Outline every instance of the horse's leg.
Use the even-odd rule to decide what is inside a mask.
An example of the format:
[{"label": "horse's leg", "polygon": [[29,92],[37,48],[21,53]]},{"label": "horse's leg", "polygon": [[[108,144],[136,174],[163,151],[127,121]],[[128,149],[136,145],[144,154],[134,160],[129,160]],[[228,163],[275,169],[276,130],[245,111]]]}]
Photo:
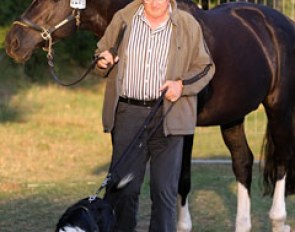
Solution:
[{"label": "horse's leg", "polygon": [[285,204],[285,192],[286,176],[284,176],[283,179],[277,181],[275,185],[275,189],[273,198],[273,202],[269,215],[272,222],[272,231],[275,232],[290,232],[291,230],[290,226],[289,225],[285,225],[286,218],[287,216]]},{"label": "horse's leg", "polygon": [[188,206],[188,195],[190,190],[191,184],[191,163],[192,151],[194,135],[188,135],[184,137],[183,155],[182,164],[181,174],[179,180],[178,195],[179,193],[177,202],[178,208],[178,214],[177,231],[180,232],[188,232],[192,230],[192,224]]},{"label": "horse's leg", "polygon": [[224,141],[226,145],[230,151],[232,158],[232,165],[235,176],[238,183],[237,186],[237,206],[236,227],[235,232],[247,232],[251,231],[250,198],[250,189],[251,187],[252,175],[253,155],[248,145],[246,138],[244,129],[243,120],[235,123],[221,126],[221,130]]},{"label": "horse's leg", "polygon": [[184,205],[180,202],[182,202],[182,198],[181,195],[178,195],[177,203],[178,211],[178,217],[177,228],[177,232],[190,232],[192,229],[192,223],[190,214],[188,204],[188,199],[187,197]]},{"label": "horse's leg", "polygon": [[285,203],[286,181],[288,177],[288,166],[293,163],[291,159],[293,154],[292,147],[293,138],[292,119],[292,110],[283,110],[289,108],[281,108],[275,109],[266,107],[268,119],[267,141],[265,151],[264,181],[268,188],[268,193],[273,194],[273,203],[269,213],[272,224],[272,232],[290,232],[290,226],[285,224],[287,216]]}]

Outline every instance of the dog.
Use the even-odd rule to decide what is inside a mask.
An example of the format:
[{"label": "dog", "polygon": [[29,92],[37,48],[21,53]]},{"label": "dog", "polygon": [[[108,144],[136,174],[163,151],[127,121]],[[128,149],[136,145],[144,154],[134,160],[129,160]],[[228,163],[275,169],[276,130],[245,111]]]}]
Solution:
[{"label": "dog", "polygon": [[85,198],[79,201],[67,209],[61,217],[57,223],[55,232],[112,232],[115,230],[116,220],[115,214],[113,209],[111,205],[105,200],[95,196],[96,197]]},{"label": "dog", "polygon": [[116,217],[113,208],[109,202],[104,198],[98,197],[98,194],[108,185],[108,192],[111,189],[118,191],[124,189],[135,177],[133,173],[129,173],[125,174],[125,172],[119,173],[117,170],[111,176],[110,172],[95,195],[90,196],[79,201],[67,209],[61,217],[57,223],[55,232],[114,232],[116,225]]}]

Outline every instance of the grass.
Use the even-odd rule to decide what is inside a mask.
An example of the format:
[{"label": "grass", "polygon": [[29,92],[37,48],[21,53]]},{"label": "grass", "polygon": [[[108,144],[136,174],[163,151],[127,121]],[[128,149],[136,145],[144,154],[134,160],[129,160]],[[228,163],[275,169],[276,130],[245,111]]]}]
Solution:
[{"label": "grass", "polygon": [[6,34],[8,30],[8,27],[0,27],[0,49],[3,49],[4,47],[4,42]]},{"label": "grass", "polygon": [[[40,231],[48,232],[53,230],[58,218],[68,206],[94,192],[102,180],[98,175],[93,182],[86,179],[82,181],[70,182],[58,182],[48,183],[11,185],[1,186],[0,205],[0,226],[1,230],[6,232],[25,231],[35,232]],[[192,175],[193,177],[193,186],[190,198],[190,207],[194,224],[193,231],[200,232],[233,231],[234,227],[236,197],[235,180],[228,165],[197,165],[193,167]],[[253,231],[258,232],[263,232],[270,231],[270,226],[267,213],[271,204],[271,199],[267,197],[263,198],[259,189],[259,178],[256,174],[253,182],[252,199],[252,215]],[[150,212],[149,211],[150,202],[148,196],[148,177],[144,184],[141,199],[139,223],[139,231],[143,232],[147,231]],[[293,206],[295,202],[295,197],[287,198],[287,203],[289,216],[288,223],[294,227],[295,225],[295,209]],[[257,168],[255,171],[257,175]]]},{"label": "grass", "polygon": [[[194,147],[193,154],[194,158],[205,158],[214,159],[219,158],[226,159],[230,159],[229,152],[224,143],[221,134],[220,130],[218,126],[212,127],[199,127],[195,129],[195,134]],[[249,145],[254,155],[256,160],[259,160],[260,158],[261,149],[266,128],[266,117],[262,106],[255,111],[248,115],[245,120],[244,126]]]},{"label": "grass", "polygon": [[[76,201],[95,192],[105,175],[109,164],[111,149],[110,135],[102,133],[101,118],[101,106],[105,82],[96,78],[93,73],[83,84],[73,88],[66,88],[55,85],[46,72],[38,79],[32,81],[24,74],[22,65],[15,65],[5,58],[0,64],[1,80],[0,93],[0,231],[6,232],[25,231],[52,231],[58,218],[67,207]],[[190,197],[190,205],[193,218],[194,230],[200,232],[233,231],[236,206],[235,180],[230,165],[195,165],[192,172],[193,187]],[[229,158],[228,152],[223,144],[218,128],[196,128],[196,137],[194,149],[194,157],[211,159],[216,157]],[[264,232],[270,229],[267,215],[271,202],[270,198],[262,198],[259,186],[258,172],[256,167],[252,195],[253,231]],[[264,126],[263,110],[259,110],[257,115],[250,115],[246,124],[246,130],[249,136],[249,142],[253,149],[259,152]],[[147,231],[149,216],[149,181],[147,177],[143,187],[141,200],[139,231]],[[295,198],[288,198],[289,223],[294,227]],[[81,70],[74,69],[72,76],[76,76]]]},{"label": "grass", "polygon": [[[49,177],[58,180],[66,180],[74,176],[86,175],[97,158],[100,165],[107,165],[110,153],[111,154],[109,136],[102,133],[102,129],[100,125],[100,107],[93,95],[83,91],[79,94],[84,97],[85,101],[79,99],[78,89],[77,92],[71,91],[66,94],[64,89],[57,90],[59,87],[53,86],[49,86],[44,88],[36,87],[32,87],[29,92],[21,93],[11,99],[12,108],[14,107],[18,109],[17,121],[3,123],[0,128],[0,133],[3,137],[0,142],[1,150],[4,155],[0,157],[1,168],[0,173],[2,177],[7,178],[13,177],[15,179],[33,181],[41,180],[46,181]],[[69,172],[72,168],[77,172]],[[82,165],[77,169],[75,165]]]},{"label": "grass", "polygon": [[[236,208],[236,183],[231,171],[229,165],[208,165],[197,165],[193,167],[193,177],[192,181],[193,185],[192,195],[190,197],[194,226],[194,231],[202,232],[229,231],[234,231],[234,224]],[[261,232],[272,231],[268,219],[268,212],[271,206],[271,199],[268,197],[262,197],[260,179],[257,165],[254,168],[254,175],[252,187],[252,223],[253,227],[252,231]],[[289,217],[288,223],[295,227],[295,220],[294,216],[295,210],[293,207],[295,201],[294,197],[289,197],[287,202]]]}]

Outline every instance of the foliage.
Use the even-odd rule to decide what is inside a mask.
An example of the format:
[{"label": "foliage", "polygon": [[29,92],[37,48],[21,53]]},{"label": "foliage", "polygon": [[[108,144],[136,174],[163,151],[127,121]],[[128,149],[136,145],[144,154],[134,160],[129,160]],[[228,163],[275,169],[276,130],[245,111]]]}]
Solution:
[{"label": "foliage", "polygon": [[31,1],[32,0],[1,0],[0,11],[0,26],[3,26],[11,23],[11,21],[18,17],[29,5]]},{"label": "foliage", "polygon": [[83,31],[79,31],[71,37],[64,40],[56,44],[56,56],[64,56],[64,59],[67,59],[77,63],[83,66],[84,66],[88,65],[91,60],[94,53],[95,48],[96,50],[96,45],[98,38],[89,32]]}]

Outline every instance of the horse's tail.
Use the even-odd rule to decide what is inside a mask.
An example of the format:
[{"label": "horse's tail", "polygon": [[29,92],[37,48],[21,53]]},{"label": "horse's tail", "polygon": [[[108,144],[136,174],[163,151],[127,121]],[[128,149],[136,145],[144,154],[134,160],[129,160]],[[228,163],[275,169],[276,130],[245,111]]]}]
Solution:
[{"label": "horse's tail", "polygon": [[284,167],[285,165],[286,183],[286,195],[295,194],[295,114],[293,109],[292,125],[293,129],[293,134],[291,134],[292,138],[292,144],[289,144],[289,150],[286,156],[282,158],[275,156],[281,151],[275,152],[275,146],[272,137],[271,133],[271,129],[269,125],[267,125],[266,133],[264,138],[262,150],[261,165],[263,171],[263,175],[264,195],[273,195],[276,182],[280,177],[282,178],[283,176],[278,176],[279,172],[279,166],[278,164],[283,162]]}]

